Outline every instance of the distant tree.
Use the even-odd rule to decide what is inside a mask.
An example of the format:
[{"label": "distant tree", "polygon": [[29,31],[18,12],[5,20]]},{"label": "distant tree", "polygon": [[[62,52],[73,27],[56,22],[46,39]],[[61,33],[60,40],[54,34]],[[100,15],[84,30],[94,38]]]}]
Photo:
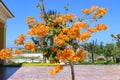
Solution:
[{"label": "distant tree", "polygon": [[98,55],[100,55],[104,53],[104,47],[103,42],[99,42],[101,43],[96,45],[94,53]]},{"label": "distant tree", "polygon": [[106,61],[109,61],[109,58],[112,57],[113,57],[114,60],[114,56],[113,52],[114,48],[114,44],[106,44],[104,48],[104,56],[106,57]]},{"label": "distant tree", "polygon": [[91,40],[93,41],[89,43],[85,43],[81,46],[88,51],[90,54],[91,52],[91,54],[92,63],[94,63],[94,54],[97,48],[97,40]]},{"label": "distant tree", "polygon": [[120,61],[120,34],[115,35],[111,34],[112,40],[116,41],[115,42],[115,46],[116,45],[114,48],[113,54],[114,54],[115,59],[116,63],[119,63]]}]

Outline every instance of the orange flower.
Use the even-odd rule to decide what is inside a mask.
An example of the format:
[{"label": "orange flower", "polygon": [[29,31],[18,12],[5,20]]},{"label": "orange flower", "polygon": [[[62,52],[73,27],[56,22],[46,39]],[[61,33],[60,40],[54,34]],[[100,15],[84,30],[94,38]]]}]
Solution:
[{"label": "orange flower", "polygon": [[50,15],[50,18],[54,19],[55,17],[55,15]]},{"label": "orange flower", "polygon": [[51,49],[53,53],[57,51],[57,49],[55,45],[53,45],[52,44]]},{"label": "orange flower", "polygon": [[23,45],[23,41],[18,40],[14,40],[14,44],[19,45]]},{"label": "orange flower", "polygon": [[32,27],[27,33],[27,34],[31,35],[29,36],[36,35],[37,31],[38,30],[34,27]]},{"label": "orange flower", "polygon": [[75,54],[73,50],[68,48],[66,50],[65,48],[62,52],[62,50],[58,51],[57,56],[60,62],[64,62],[66,60],[71,60],[72,58]]},{"label": "orange flower", "polygon": [[56,24],[61,23],[62,23],[63,19],[62,17],[58,17],[57,19],[56,17],[55,23],[58,23]]},{"label": "orange flower", "polygon": [[23,45],[24,43],[25,38],[24,34],[20,34],[17,40],[14,40],[14,44],[19,45]]},{"label": "orange flower", "polygon": [[29,25],[34,22],[34,17],[32,17],[28,16],[27,19],[27,24]]},{"label": "orange flower", "polygon": [[87,40],[90,36],[91,38],[91,36],[90,32],[83,32],[83,33],[79,35],[78,40],[80,41],[84,41]]},{"label": "orange flower", "polygon": [[71,60],[72,61],[82,61],[86,55],[87,53],[87,51],[83,49],[80,49],[80,47],[77,51],[77,52],[73,57]]},{"label": "orange flower", "polygon": [[6,48],[8,49],[4,49],[0,50],[0,59],[4,60],[7,59],[11,59],[12,58],[11,53],[11,48]]},{"label": "orange flower", "polygon": [[66,17],[67,20],[69,21],[76,18],[77,17],[73,14],[67,14]]},{"label": "orange flower", "polygon": [[98,11],[95,11],[94,14],[93,19],[96,20],[97,19]]},{"label": "orange flower", "polygon": [[26,43],[24,46],[24,47],[26,50],[35,51],[36,47],[33,43],[27,42]]},{"label": "orange flower", "polygon": [[82,54],[82,56],[86,56],[87,51],[83,49],[79,48],[77,52],[77,54]]},{"label": "orange flower", "polygon": [[85,14],[89,14],[93,11],[90,9],[86,9],[81,11],[83,12],[81,13]]},{"label": "orange flower", "polygon": [[73,28],[80,30],[81,29],[89,26],[87,23],[83,22],[75,22],[72,27]]},{"label": "orange flower", "polygon": [[107,12],[107,8],[98,8],[98,10],[94,12],[94,18],[95,20],[97,16],[100,17],[104,16]]},{"label": "orange flower", "polygon": [[20,41],[24,41],[25,39],[25,38],[24,34],[20,34],[18,38]]},{"label": "orange flower", "polygon": [[105,24],[96,24],[98,25],[94,28],[100,31],[103,30],[107,30],[107,25]]},{"label": "orange flower", "polygon": [[36,31],[37,33],[36,34],[40,36],[41,37],[42,37],[47,34],[48,34],[49,28],[48,26],[44,27],[45,26],[38,26]]},{"label": "orange flower", "polygon": [[108,28],[106,24],[102,24],[102,30],[107,30]]},{"label": "orange flower", "polygon": [[56,73],[55,69],[52,69],[48,72],[52,75],[54,75]]},{"label": "orange flower", "polygon": [[108,9],[106,8],[99,8],[99,12],[103,14],[104,16],[106,14]]},{"label": "orange flower", "polygon": [[97,6],[92,6],[91,8],[82,10],[83,15],[84,14],[88,14],[93,13],[94,15],[93,14],[93,19],[95,19],[96,20],[98,15],[98,17],[100,17],[104,16],[107,12],[107,8],[100,8]]},{"label": "orange flower", "polygon": [[14,54],[21,54],[23,52],[20,50],[16,50],[15,49]]},{"label": "orange flower", "polygon": [[32,36],[33,35],[37,35],[41,37],[42,37],[47,34],[48,34],[49,28],[47,25],[46,28],[43,24],[39,24],[37,27],[33,27],[26,33]]},{"label": "orange flower", "polygon": [[71,27],[73,28],[63,28],[63,33],[65,33],[68,37],[73,39],[77,37],[79,34],[79,28]]},{"label": "orange flower", "polygon": [[55,68],[50,70],[49,73],[53,75],[56,73],[59,73],[63,68],[63,66],[62,66],[58,64],[57,64]]},{"label": "orange flower", "polygon": [[40,18],[44,18],[45,17],[44,14],[40,14]]},{"label": "orange flower", "polygon": [[93,32],[94,33],[99,31],[95,28],[89,28],[91,27],[87,28],[88,31],[92,33]]},{"label": "orange flower", "polygon": [[94,11],[98,9],[98,6],[92,6],[91,10]]},{"label": "orange flower", "polygon": [[67,35],[63,34],[63,33],[62,31],[59,35],[54,37],[54,41],[61,45],[65,45],[67,43],[64,41],[69,41],[69,37]]}]

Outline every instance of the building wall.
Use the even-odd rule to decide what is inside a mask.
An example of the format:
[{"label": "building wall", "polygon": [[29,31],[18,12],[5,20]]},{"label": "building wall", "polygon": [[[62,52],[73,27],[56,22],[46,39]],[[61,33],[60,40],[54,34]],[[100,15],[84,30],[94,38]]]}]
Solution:
[{"label": "building wall", "polygon": [[6,6],[2,1],[3,0],[0,0],[0,49],[6,48],[6,22],[8,18],[13,18],[14,16]]},{"label": "building wall", "polygon": [[[14,16],[9,10],[6,6],[2,1],[3,0],[0,0],[0,50],[4,48],[6,48],[6,20],[9,18],[15,17]],[[4,61],[0,60],[0,65],[4,63]]]},{"label": "building wall", "polygon": [[[6,48],[6,30],[5,21],[3,21],[0,17],[0,50],[4,48]],[[0,60],[0,65],[5,63],[4,62],[3,60]]]}]

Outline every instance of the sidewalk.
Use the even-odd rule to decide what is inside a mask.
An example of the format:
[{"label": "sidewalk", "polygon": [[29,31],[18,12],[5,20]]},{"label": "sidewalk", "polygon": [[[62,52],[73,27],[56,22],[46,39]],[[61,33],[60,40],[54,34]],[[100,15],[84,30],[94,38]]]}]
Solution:
[{"label": "sidewalk", "polygon": [[[120,80],[120,66],[118,65],[79,65],[75,66],[75,80]],[[69,66],[65,66],[64,69],[65,70],[63,70],[58,74],[54,75],[54,76],[49,74],[49,70],[53,68],[54,67],[22,67],[13,74],[8,80],[71,80],[70,69],[70,67]]]}]

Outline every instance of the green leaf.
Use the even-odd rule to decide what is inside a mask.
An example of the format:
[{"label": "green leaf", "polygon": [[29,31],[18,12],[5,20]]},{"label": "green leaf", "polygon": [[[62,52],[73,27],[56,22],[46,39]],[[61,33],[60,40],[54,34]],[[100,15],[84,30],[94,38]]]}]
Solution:
[{"label": "green leaf", "polygon": [[64,8],[67,12],[69,10],[69,4],[65,6]]},{"label": "green leaf", "polygon": [[40,5],[40,9],[43,10],[44,10],[44,5],[43,3],[41,7]]},{"label": "green leaf", "polygon": [[54,20],[50,18],[48,18],[48,21],[53,22],[54,22]]},{"label": "green leaf", "polygon": [[40,3],[38,3],[36,7],[39,8],[40,7]]},{"label": "green leaf", "polygon": [[78,19],[81,23],[84,19],[82,18],[78,18]]}]

